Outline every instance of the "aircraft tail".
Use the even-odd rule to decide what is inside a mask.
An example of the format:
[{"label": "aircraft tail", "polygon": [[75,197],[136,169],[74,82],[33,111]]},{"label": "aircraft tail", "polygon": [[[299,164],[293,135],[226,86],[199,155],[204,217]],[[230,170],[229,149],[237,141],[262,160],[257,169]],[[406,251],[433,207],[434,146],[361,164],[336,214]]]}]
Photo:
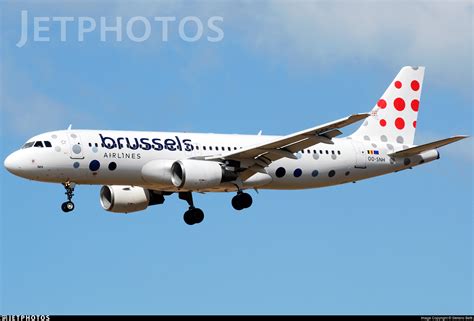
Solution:
[{"label": "aircraft tail", "polygon": [[353,138],[373,142],[386,142],[407,145],[413,145],[415,133],[424,73],[424,67],[415,67],[405,66],[400,71],[373,108],[369,116],[358,130],[351,135]]}]

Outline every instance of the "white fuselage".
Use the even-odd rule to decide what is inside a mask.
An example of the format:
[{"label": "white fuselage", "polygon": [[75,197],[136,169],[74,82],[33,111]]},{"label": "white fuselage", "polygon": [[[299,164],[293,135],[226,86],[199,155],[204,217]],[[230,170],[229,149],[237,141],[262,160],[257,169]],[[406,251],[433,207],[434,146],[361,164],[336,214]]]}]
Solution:
[{"label": "white fuselage", "polygon": [[[29,179],[47,182],[107,185],[133,185],[149,189],[173,192],[182,191],[171,184],[160,184],[147,181],[143,176],[142,169],[148,162],[158,160],[171,164],[177,160],[215,156],[275,140],[278,136],[257,135],[176,133],[172,132],[109,131],[103,130],[64,130],[45,133],[31,138],[28,142],[43,141],[43,147],[35,147],[23,148],[10,155],[5,162],[5,166],[15,174]],[[357,141],[348,137],[339,139],[333,138],[333,144],[319,143],[296,154],[299,159],[282,158],[271,163],[265,170],[272,179],[262,184],[243,183],[243,188],[274,189],[301,189],[322,187],[351,182],[404,169],[439,158],[436,149],[410,158],[391,158],[388,154],[408,147],[394,144],[390,151],[385,144],[379,147],[373,143]],[[235,191],[238,187],[230,181],[213,188],[200,189],[196,191]],[[50,142],[50,147],[46,147],[46,142]]]}]

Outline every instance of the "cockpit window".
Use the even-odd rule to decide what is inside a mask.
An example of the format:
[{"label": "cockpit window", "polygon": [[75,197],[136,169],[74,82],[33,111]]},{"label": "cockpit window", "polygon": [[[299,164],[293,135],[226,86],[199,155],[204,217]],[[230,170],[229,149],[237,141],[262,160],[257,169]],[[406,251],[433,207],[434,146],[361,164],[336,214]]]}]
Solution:
[{"label": "cockpit window", "polygon": [[52,146],[51,142],[47,141],[44,141],[44,146],[49,148],[52,147]]},{"label": "cockpit window", "polygon": [[34,147],[43,147],[43,143],[40,141],[36,141],[34,145]]},{"label": "cockpit window", "polygon": [[28,142],[24,144],[22,148],[23,149],[32,147],[34,144],[34,142]]}]

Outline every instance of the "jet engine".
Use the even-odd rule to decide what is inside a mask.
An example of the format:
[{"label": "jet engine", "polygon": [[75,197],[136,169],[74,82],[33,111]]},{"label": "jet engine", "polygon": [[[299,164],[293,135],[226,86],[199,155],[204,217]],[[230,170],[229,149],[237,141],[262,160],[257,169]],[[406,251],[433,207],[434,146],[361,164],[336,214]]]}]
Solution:
[{"label": "jet engine", "polygon": [[102,208],[108,211],[118,213],[129,213],[144,210],[150,205],[161,204],[164,202],[164,196],[140,187],[118,185],[108,186],[106,185],[101,187],[100,196],[100,200]]},{"label": "jet engine", "polygon": [[174,186],[185,189],[202,189],[216,187],[221,183],[235,180],[238,176],[235,172],[225,169],[222,165],[217,162],[211,161],[185,159],[174,162],[171,168],[171,180]]},{"label": "jet engine", "polygon": [[142,176],[147,182],[160,185],[165,187],[168,186],[172,187],[173,185],[171,181],[171,167],[175,160],[154,160],[145,164],[142,169]]}]

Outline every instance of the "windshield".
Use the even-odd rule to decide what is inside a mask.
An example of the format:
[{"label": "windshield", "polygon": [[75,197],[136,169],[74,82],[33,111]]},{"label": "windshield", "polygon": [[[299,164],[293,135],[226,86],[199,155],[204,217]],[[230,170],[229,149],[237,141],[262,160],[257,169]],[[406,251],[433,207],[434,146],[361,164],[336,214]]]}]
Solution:
[{"label": "windshield", "polygon": [[24,144],[22,148],[23,149],[32,147],[34,144],[34,142],[28,142]]}]

